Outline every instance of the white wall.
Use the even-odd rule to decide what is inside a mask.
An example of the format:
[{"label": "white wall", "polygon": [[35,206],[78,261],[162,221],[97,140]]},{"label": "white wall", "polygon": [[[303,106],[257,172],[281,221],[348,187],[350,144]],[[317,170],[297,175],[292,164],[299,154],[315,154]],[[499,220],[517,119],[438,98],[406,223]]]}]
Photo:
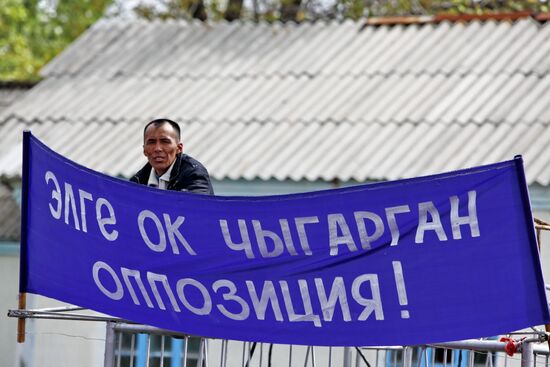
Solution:
[{"label": "white wall", "polygon": [[[17,344],[17,319],[7,317],[8,309],[18,309],[19,256],[18,251],[11,249],[7,252],[4,248],[0,254],[0,300],[0,367],[19,367],[18,359],[22,360],[26,367],[94,367],[103,365],[105,326],[104,322],[92,322],[38,319],[26,319],[26,334],[25,343]],[[66,306],[66,304],[45,297],[27,294],[27,309],[37,309]]]},{"label": "white wall", "polygon": [[[27,336],[22,351],[26,367],[82,367],[103,366],[105,332],[105,322],[100,322],[36,319],[27,320]],[[27,309],[36,309],[70,306],[49,298],[33,295],[27,295]]]},{"label": "white wall", "polygon": [[18,289],[19,267],[19,256],[13,251],[9,251],[12,253],[5,253],[0,254],[0,282],[1,280],[0,292],[0,366],[5,367],[16,367],[16,353],[17,345],[16,341],[17,323],[16,319],[6,317],[9,309],[14,309],[18,308]]}]

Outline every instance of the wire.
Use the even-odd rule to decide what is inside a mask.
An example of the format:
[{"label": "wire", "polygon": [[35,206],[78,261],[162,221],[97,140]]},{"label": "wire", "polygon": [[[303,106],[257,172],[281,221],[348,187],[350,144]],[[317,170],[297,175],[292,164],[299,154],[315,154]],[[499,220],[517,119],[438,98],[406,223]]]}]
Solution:
[{"label": "wire", "polygon": [[271,367],[272,365],[272,355],[273,347],[273,343],[270,343],[268,354],[268,367]]},{"label": "wire", "polygon": [[62,333],[48,332],[26,332],[25,335],[33,336],[40,335],[55,335],[67,337],[75,338],[93,341],[98,341],[105,342],[106,340],[102,338],[97,338],[87,337],[80,335],[74,335]]},{"label": "wire", "polygon": [[370,363],[369,363],[364,355],[358,347],[355,347],[355,348],[357,352],[360,356],[362,360],[366,363],[367,367],[371,367]]},{"label": "wire", "polygon": [[[255,349],[257,344],[256,342],[253,342],[249,352],[249,356],[247,361],[245,367],[249,367],[249,364],[254,354]],[[260,357],[261,359],[261,356]]]}]

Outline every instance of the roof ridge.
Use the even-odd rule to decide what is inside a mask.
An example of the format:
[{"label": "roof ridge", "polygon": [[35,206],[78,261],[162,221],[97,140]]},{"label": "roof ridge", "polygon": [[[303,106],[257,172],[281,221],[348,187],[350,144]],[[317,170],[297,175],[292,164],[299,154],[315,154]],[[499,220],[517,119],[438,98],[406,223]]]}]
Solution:
[{"label": "roof ridge", "polygon": [[514,21],[529,18],[541,23],[550,20],[550,12],[517,11],[518,12],[498,12],[479,14],[463,14],[441,13],[433,15],[417,15],[395,16],[390,16],[374,17],[368,18],[363,25],[399,25],[422,24],[436,24],[444,22],[459,23],[478,21]]}]

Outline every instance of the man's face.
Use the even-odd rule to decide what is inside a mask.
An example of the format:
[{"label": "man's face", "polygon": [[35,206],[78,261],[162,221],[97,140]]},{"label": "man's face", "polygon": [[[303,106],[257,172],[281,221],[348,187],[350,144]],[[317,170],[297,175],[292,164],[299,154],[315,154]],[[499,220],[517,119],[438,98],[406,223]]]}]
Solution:
[{"label": "man's face", "polygon": [[154,169],[157,175],[159,176],[165,173],[176,158],[177,154],[182,152],[183,148],[183,144],[178,142],[176,130],[168,123],[165,123],[159,126],[151,125],[145,130],[144,139],[143,151],[149,162]]}]

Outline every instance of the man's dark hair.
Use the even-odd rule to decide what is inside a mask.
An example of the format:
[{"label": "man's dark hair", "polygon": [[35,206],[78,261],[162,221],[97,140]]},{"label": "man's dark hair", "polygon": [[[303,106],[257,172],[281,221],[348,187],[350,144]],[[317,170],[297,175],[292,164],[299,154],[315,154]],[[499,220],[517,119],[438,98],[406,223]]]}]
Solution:
[{"label": "man's dark hair", "polygon": [[176,131],[178,143],[181,139],[181,131],[180,127],[178,123],[172,120],[165,118],[158,118],[160,119],[155,119],[147,123],[144,128],[143,133],[144,139],[145,137],[145,133],[148,127],[152,125],[156,127],[158,127],[166,123],[170,124],[174,129]]}]

